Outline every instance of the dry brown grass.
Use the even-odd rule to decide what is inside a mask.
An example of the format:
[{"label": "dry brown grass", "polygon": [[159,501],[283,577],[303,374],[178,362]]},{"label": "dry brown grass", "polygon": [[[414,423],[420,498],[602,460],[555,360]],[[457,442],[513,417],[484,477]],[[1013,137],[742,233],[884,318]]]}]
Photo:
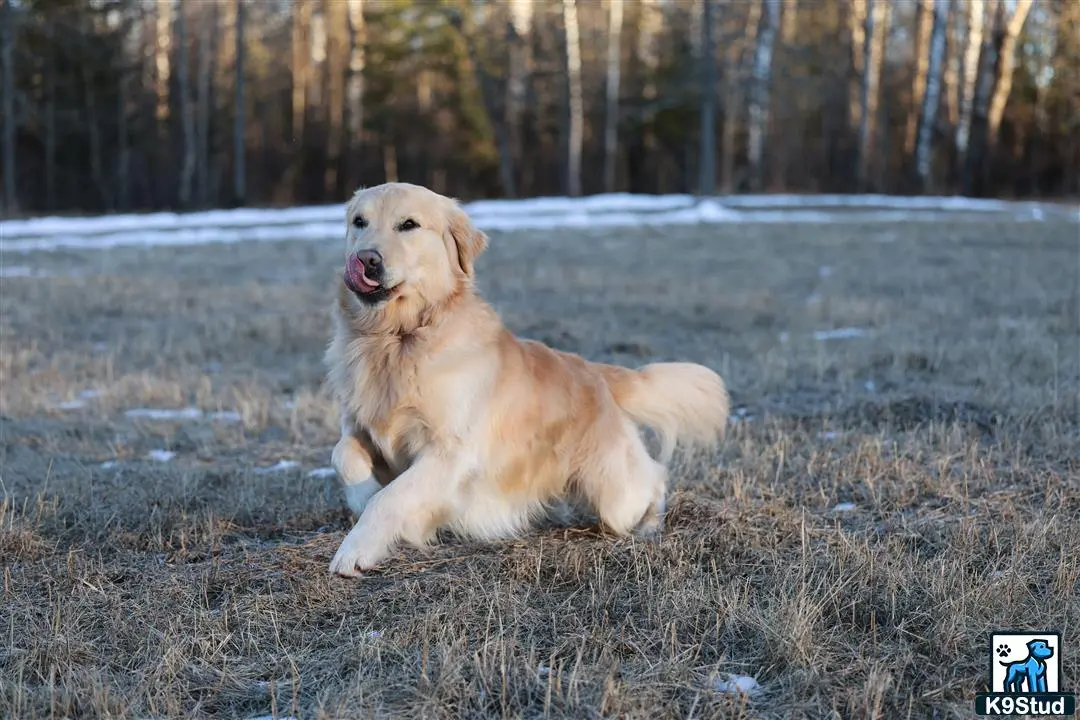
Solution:
[{"label": "dry brown grass", "polygon": [[[1076,225],[957,224],[719,227],[605,233],[497,234],[479,266],[483,290],[516,331],[592,357],[627,364],[674,358],[705,362],[725,375],[741,417],[717,456],[680,456],[665,534],[656,542],[611,539],[585,526],[542,528],[520,541],[483,546],[448,539],[430,552],[408,551],[357,583],[329,577],[326,564],[351,522],[332,481],[306,475],[329,460],[335,413],[320,388],[330,292],[339,247],[293,243],[41,255],[17,260],[58,274],[79,269],[81,278],[3,279],[0,330],[0,556],[4,561],[0,629],[0,716],[5,717],[501,717],[971,717],[973,695],[985,685],[987,632],[1000,627],[1059,629],[1065,634],[1064,690],[1076,689],[1080,610],[1080,423],[1078,419],[1078,246]],[[239,412],[241,422],[131,420],[127,408],[186,407]],[[762,689],[750,697],[720,693],[713,684],[724,672],[754,676]],[[819,342],[813,331],[846,326],[872,329],[871,337]],[[70,411],[55,407],[89,388],[102,393]],[[255,472],[284,458],[302,467],[277,473]],[[177,453],[167,465],[145,459],[153,448]]]}]

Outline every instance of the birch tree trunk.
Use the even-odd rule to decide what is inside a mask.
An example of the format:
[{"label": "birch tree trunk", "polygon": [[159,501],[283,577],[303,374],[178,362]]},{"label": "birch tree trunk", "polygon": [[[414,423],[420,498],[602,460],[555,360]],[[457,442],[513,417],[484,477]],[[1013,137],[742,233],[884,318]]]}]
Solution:
[{"label": "birch tree trunk", "polygon": [[245,91],[244,75],[245,71],[245,48],[244,29],[245,23],[244,0],[235,0],[235,25],[234,34],[235,48],[234,81],[235,99],[233,137],[233,191],[235,204],[241,206],[245,204],[246,192]]},{"label": "birch tree trunk", "polygon": [[701,35],[701,92],[702,96],[700,133],[701,137],[699,192],[704,195],[713,195],[716,191],[716,134],[715,103],[717,84],[717,65],[713,0],[702,0]]},{"label": "birch tree trunk", "polygon": [[514,195],[523,190],[526,183],[523,166],[524,146],[524,112],[529,81],[532,71],[532,54],[531,49],[533,12],[533,0],[512,0],[510,9],[511,13],[511,21],[508,30],[510,34],[509,61],[509,75],[506,89],[505,124],[508,133],[511,159],[514,169]]},{"label": "birch tree trunk", "polygon": [[0,60],[2,60],[3,84],[2,97],[3,119],[3,141],[2,139],[5,212],[10,218],[18,211],[16,173],[16,139],[14,51],[14,12],[10,0],[0,0]]},{"label": "birch tree trunk", "polygon": [[195,168],[196,145],[194,116],[189,78],[189,50],[185,4],[185,0],[179,0],[176,25],[179,51],[177,79],[180,101],[183,144],[183,150],[179,189],[179,202],[182,207],[189,207],[191,202],[191,194]]},{"label": "birch tree trunk", "polygon": [[962,61],[962,80],[960,96],[959,118],[956,134],[956,146],[961,157],[966,156],[971,131],[972,111],[979,72],[980,51],[983,43],[983,31],[986,8],[986,0],[967,0],[967,42]]},{"label": "birch tree trunk", "polygon": [[951,0],[933,0],[932,26],[928,51],[925,91],[923,97],[915,150],[916,171],[921,189],[925,192],[930,186],[930,178],[932,154],[932,145],[943,86],[943,70],[945,55],[945,44],[948,25]]},{"label": "birch tree trunk", "polygon": [[914,149],[918,122],[922,111],[924,94],[926,89],[929,57],[929,49],[932,27],[934,20],[934,0],[919,0],[916,36],[915,57],[915,69],[914,73],[911,106],[908,114],[905,131],[904,151],[906,155],[911,155]]},{"label": "birch tree trunk", "polygon": [[563,0],[563,12],[566,37],[566,57],[568,74],[569,122],[567,168],[567,192],[572,197],[580,196],[582,191],[581,176],[581,165],[584,121],[579,30],[576,0]]},{"label": "birch tree trunk", "polygon": [[988,124],[989,144],[991,148],[997,146],[998,134],[1011,90],[1015,66],[1016,46],[1025,22],[1033,4],[1033,0],[1017,0],[1013,14],[1004,27],[1004,32],[1000,39],[1000,48],[998,52],[998,66],[990,103]]},{"label": "birch tree trunk", "polygon": [[158,125],[159,140],[168,154],[168,123],[170,107],[170,99],[169,86],[171,70],[170,64],[171,42],[171,27],[173,0],[157,0],[155,56],[156,80],[156,104],[155,115]]},{"label": "birch tree trunk", "polygon": [[765,139],[769,123],[770,88],[773,48],[775,38],[780,20],[781,0],[760,0],[764,3],[754,57],[752,90],[749,111],[748,160],[752,190],[761,191],[764,186],[764,173]]},{"label": "birch tree trunk", "polygon": [[347,156],[346,171],[348,184],[356,184],[360,180],[362,167],[361,154],[363,147],[364,106],[364,86],[366,31],[363,0],[348,0],[348,21],[350,32],[349,56],[345,100],[347,108],[346,121],[348,130],[345,151]]},{"label": "birch tree trunk", "polygon": [[604,192],[614,192],[616,184],[616,167],[618,143],[619,96],[621,67],[621,32],[623,21],[623,0],[609,0],[609,17],[606,77],[605,89],[606,93],[604,137]]}]

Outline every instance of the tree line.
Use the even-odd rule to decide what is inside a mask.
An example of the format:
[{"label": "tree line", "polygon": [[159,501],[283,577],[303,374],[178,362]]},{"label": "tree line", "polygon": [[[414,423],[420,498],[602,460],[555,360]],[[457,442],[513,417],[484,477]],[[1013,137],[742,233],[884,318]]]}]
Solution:
[{"label": "tree line", "polygon": [[91,212],[339,202],[359,186],[394,180],[414,181],[463,199],[627,191],[641,193],[868,192],[1058,197],[1080,193],[1080,3],[1067,0],[300,0],[0,0],[0,113],[4,212],[9,215],[49,212]]}]

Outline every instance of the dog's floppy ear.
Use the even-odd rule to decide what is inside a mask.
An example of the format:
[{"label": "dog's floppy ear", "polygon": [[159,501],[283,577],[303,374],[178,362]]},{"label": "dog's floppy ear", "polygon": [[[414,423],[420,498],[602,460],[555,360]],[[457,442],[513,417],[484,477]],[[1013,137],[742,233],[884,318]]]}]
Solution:
[{"label": "dog's floppy ear", "polygon": [[454,203],[449,212],[448,225],[449,240],[453,247],[452,255],[456,254],[457,263],[463,273],[471,279],[474,275],[474,260],[487,248],[488,240],[486,234],[476,228],[467,214],[461,207]]}]

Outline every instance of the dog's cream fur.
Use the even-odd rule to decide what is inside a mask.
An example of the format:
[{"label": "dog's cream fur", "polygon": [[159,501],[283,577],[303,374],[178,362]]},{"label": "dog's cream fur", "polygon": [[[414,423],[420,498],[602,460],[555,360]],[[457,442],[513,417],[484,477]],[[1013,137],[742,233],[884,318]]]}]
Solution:
[{"label": "dog's cream fur", "polygon": [[[658,527],[664,507],[668,463],[678,438],[706,445],[722,437],[729,412],[728,394],[718,374],[692,363],[657,363],[635,370],[592,362],[512,335],[474,289],[474,262],[488,242],[456,202],[419,186],[393,182],[358,192],[347,206],[346,255],[372,248],[383,255],[389,298],[375,305],[356,295],[340,280],[333,316],[334,335],[326,356],[329,383],[340,405],[342,433],[332,456],[350,508],[360,517],[329,564],[332,572],[349,577],[378,565],[400,541],[422,546],[444,527],[472,537],[492,539],[515,534],[553,501],[571,497],[586,501],[606,527],[618,534]],[[659,461],[649,456],[637,424],[652,427],[663,439]],[[396,228],[408,217],[421,227],[404,233]],[[360,230],[352,222],[359,214],[369,223]]]}]

